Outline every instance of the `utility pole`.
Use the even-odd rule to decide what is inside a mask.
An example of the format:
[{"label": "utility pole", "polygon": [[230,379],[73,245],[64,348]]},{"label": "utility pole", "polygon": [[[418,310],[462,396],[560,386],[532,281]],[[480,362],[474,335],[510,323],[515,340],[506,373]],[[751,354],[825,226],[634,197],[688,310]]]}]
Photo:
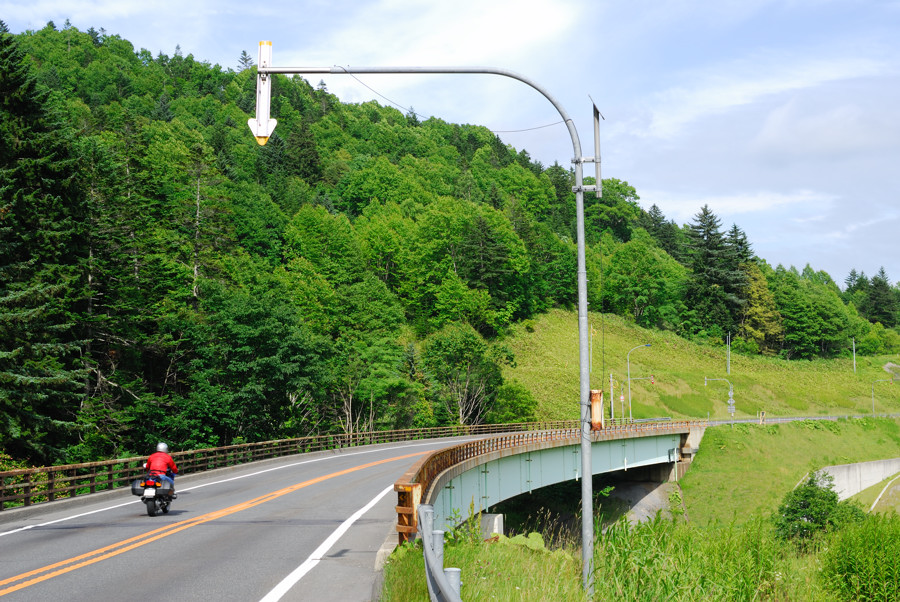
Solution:
[{"label": "utility pole", "polygon": [[726,350],[726,374],[730,374],[731,347],[731,334],[730,331],[727,335]]},{"label": "utility pole", "polygon": [[[588,315],[584,225],[584,192],[595,192],[599,198],[601,191],[599,137],[595,141],[596,157],[583,157],[581,144],[573,121],[557,100],[538,84],[523,76],[509,70],[484,67],[272,67],[271,41],[260,43],[257,73],[257,97],[256,118],[247,122],[259,145],[265,144],[275,127],[275,120],[270,119],[269,110],[271,85],[269,77],[274,74],[336,74],[482,74],[503,76],[517,80],[529,86],[541,94],[554,106],[568,129],[573,144],[575,185],[573,189],[576,204],[577,273],[580,395],[581,435],[582,529],[583,586],[590,598],[593,594],[593,525],[591,443],[590,368]],[[595,186],[585,186],[583,182],[583,163],[595,163],[597,182]],[[599,111],[594,104],[595,133],[599,131]]]}]

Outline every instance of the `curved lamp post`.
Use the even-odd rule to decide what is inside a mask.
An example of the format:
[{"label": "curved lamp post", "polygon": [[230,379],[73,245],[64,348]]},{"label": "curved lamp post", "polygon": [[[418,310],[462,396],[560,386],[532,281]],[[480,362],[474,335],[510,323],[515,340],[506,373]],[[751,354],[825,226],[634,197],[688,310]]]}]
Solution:
[{"label": "curved lamp post", "polygon": [[[257,74],[257,96],[256,117],[249,120],[248,124],[260,146],[265,144],[277,124],[270,114],[271,76],[275,74],[475,74],[499,75],[515,79],[529,86],[544,96],[556,109],[566,126],[572,142],[574,154],[574,185],[576,216],[577,267],[580,403],[581,415],[582,526],[582,580],[589,597],[593,596],[593,533],[591,441],[590,398],[590,371],[587,290],[584,226],[584,192],[589,191],[601,196],[601,187],[599,145],[599,111],[594,105],[595,157],[584,157],[574,122],[553,96],[533,81],[512,71],[488,67],[367,67],[272,67],[272,45],[270,41],[261,41]],[[588,186],[583,184],[583,167],[585,163],[595,163],[597,184]]]},{"label": "curved lamp post", "polygon": [[630,385],[631,381],[630,372],[630,353],[636,349],[643,347],[649,347],[652,345],[649,343],[647,344],[639,345],[633,348],[628,352],[626,356],[627,362],[627,371],[628,391],[629,413],[629,420],[633,420],[632,413],[631,387]]}]

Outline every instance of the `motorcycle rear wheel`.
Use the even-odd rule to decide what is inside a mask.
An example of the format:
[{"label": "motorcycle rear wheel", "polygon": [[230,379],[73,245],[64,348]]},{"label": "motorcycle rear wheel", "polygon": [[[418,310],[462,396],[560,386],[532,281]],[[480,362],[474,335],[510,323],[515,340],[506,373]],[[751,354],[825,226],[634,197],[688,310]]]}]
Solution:
[{"label": "motorcycle rear wheel", "polygon": [[145,504],[147,509],[147,514],[151,517],[155,517],[157,513],[158,507],[158,502],[155,498],[153,499],[149,499],[145,500]]}]

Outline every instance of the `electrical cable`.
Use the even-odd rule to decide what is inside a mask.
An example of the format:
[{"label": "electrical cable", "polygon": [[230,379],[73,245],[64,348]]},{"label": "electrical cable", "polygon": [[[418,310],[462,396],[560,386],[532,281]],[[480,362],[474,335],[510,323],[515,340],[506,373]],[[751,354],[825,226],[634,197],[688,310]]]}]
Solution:
[{"label": "electrical cable", "polygon": [[[372,87],[364,82],[355,75],[345,69],[345,73],[349,75],[359,83],[372,92],[397,108],[412,114],[421,119],[426,120],[431,117],[417,112],[410,107],[406,107],[382,94]],[[555,126],[564,122],[560,120],[549,124],[529,128],[509,130],[488,130],[495,134],[510,133],[517,133],[537,130]],[[345,67],[337,66],[343,69]]]}]

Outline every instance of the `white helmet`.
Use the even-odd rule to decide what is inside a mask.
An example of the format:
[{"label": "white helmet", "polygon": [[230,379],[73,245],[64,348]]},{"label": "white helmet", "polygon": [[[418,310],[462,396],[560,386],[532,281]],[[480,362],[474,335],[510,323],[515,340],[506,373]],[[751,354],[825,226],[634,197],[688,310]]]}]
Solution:
[{"label": "white helmet", "polygon": [[163,442],[159,442],[156,448],[156,451],[159,452],[168,453],[169,449],[167,444]]}]

